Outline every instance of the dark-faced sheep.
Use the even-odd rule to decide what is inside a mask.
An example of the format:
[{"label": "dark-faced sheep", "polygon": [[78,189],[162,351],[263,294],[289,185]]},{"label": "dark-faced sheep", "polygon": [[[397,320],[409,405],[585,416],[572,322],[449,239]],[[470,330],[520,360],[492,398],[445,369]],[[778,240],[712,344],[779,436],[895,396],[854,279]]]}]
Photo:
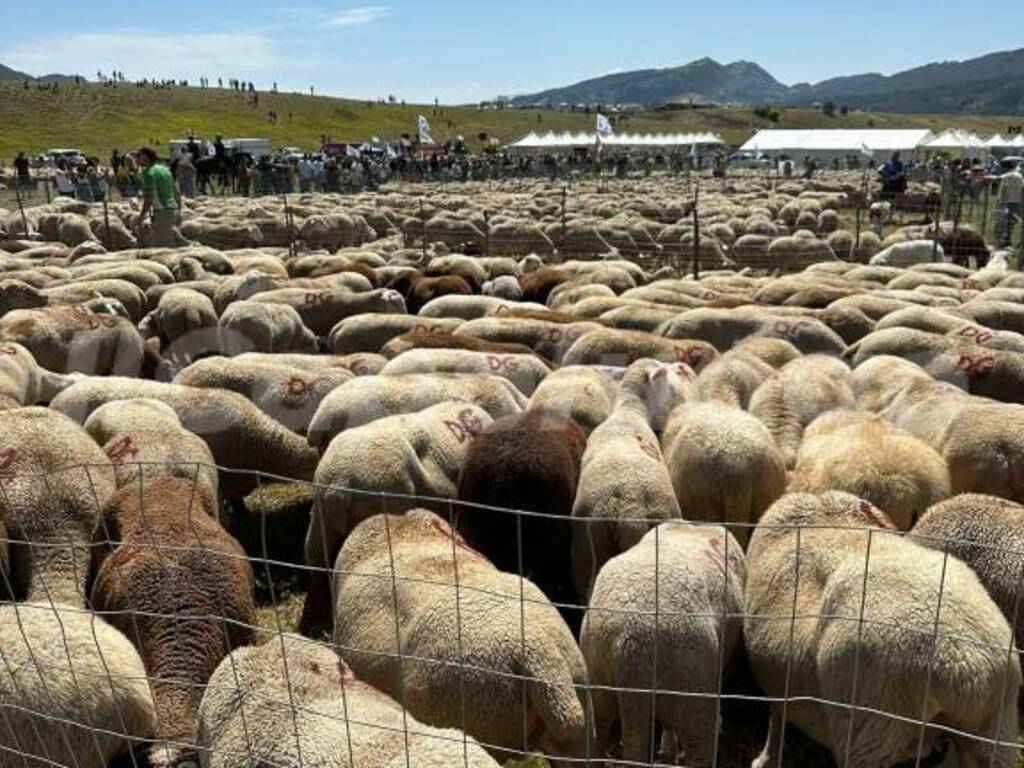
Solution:
[{"label": "dark-faced sheep", "polygon": [[[582,691],[586,680],[585,664],[571,632],[542,592],[528,580],[502,572],[463,542],[442,518],[421,509],[402,516],[378,515],[363,522],[347,540],[336,561],[334,641],[357,676],[396,699],[417,719],[435,727],[462,727],[503,760],[511,750],[537,749],[550,756],[558,768],[586,756],[589,725]],[[406,658],[400,663],[396,652],[400,649]]]}]

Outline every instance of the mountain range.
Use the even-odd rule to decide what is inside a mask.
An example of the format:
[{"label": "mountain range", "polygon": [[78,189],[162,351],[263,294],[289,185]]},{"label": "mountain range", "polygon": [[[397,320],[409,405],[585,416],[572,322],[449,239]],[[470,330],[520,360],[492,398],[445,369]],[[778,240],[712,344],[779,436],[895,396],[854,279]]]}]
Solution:
[{"label": "mountain range", "polygon": [[808,106],[829,102],[852,109],[916,113],[1024,114],[1024,49],[990,54],[970,60],[933,63],[888,76],[876,73],[834,78],[814,84],[802,83],[787,87],[756,63],[740,61],[725,65],[707,57],[679,67],[621,72],[587,80],[569,86],[516,97],[512,104],[555,106],[562,104],[638,104],[648,108],[675,102],[756,105]]},{"label": "mountain range", "polygon": [[76,75],[67,75],[54,73],[36,77],[0,64],[0,82],[9,81],[27,81],[52,82],[56,81],[61,82],[67,81],[75,79]]}]

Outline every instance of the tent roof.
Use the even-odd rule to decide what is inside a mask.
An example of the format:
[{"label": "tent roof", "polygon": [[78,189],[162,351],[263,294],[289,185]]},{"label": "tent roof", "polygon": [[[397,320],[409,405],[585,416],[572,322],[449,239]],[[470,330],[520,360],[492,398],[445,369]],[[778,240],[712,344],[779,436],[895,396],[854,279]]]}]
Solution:
[{"label": "tent roof", "polygon": [[812,129],[808,130],[761,130],[742,146],[742,151],[774,152],[787,151],[843,151],[853,153],[861,152],[865,147],[872,151],[911,151],[923,145],[933,138],[933,133],[924,129],[897,130],[863,129]]},{"label": "tent roof", "polygon": [[[602,146],[617,147],[689,147],[695,144],[702,145],[724,145],[722,138],[710,133],[649,134],[615,134],[601,139]],[[584,132],[574,133],[556,133],[550,131],[540,135],[532,131],[509,146],[516,148],[544,148],[587,147],[593,146],[597,140],[596,134]]]}]

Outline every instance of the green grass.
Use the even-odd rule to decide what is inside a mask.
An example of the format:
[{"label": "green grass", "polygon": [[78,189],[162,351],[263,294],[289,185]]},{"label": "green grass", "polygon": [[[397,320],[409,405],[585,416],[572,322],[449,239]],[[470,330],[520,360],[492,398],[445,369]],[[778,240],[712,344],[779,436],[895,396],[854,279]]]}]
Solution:
[{"label": "green grass", "polygon": [[[152,143],[165,148],[170,139],[184,137],[189,130],[208,138],[219,132],[226,137],[268,137],[275,148],[290,145],[316,149],[323,133],[338,141],[363,141],[375,136],[388,140],[412,131],[416,115],[425,114],[430,119],[435,139],[442,142],[461,133],[475,150],[479,146],[476,136],[481,132],[508,142],[532,130],[592,130],[593,115],[516,110],[486,111],[470,107],[442,107],[436,111],[433,106],[370,105],[362,101],[303,95],[260,92],[259,108],[251,106],[245,97],[229,90],[188,88],[158,89],[128,85],[109,88],[94,84],[62,85],[57,93],[24,88],[19,83],[0,83],[0,164],[8,164],[18,151],[37,153],[53,147],[71,146],[106,159],[113,148],[126,149]],[[743,143],[757,128],[867,127],[940,129],[956,125],[987,134],[1005,130],[1014,119],[998,117],[902,115],[858,113],[830,118],[815,110],[784,110],[777,124],[756,117],[750,109],[719,109],[694,112],[643,113],[629,116],[619,131],[713,131],[731,143]],[[275,109],[280,119],[276,125],[267,121],[267,111]]]}]

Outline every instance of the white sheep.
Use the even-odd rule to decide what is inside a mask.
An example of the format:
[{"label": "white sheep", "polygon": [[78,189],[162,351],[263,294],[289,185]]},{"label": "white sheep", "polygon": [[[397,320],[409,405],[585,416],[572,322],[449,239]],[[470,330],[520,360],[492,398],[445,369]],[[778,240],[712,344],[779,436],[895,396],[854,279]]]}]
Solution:
[{"label": "white sheep", "polygon": [[98,617],[80,608],[49,602],[28,602],[0,605],[0,645],[5,663],[0,666],[0,705],[3,709],[4,728],[0,728],[0,765],[12,768],[27,765],[68,765],[83,768],[106,768],[114,757],[122,755],[138,743],[154,736],[155,710],[142,660],[128,639]]},{"label": "white sheep", "polygon": [[[383,512],[400,513],[416,506],[429,505],[429,500],[456,499],[459,475],[473,439],[493,421],[482,408],[466,403],[446,401],[418,412],[387,417],[343,432],[333,439],[324,452],[315,474],[316,492],[305,545],[306,563],[315,569],[329,568],[343,542],[355,526],[368,517]],[[311,587],[304,617],[304,627],[324,619],[326,577],[322,570],[311,574]],[[445,502],[437,501],[442,510]]]},{"label": "white sheep", "polygon": [[541,591],[529,581],[497,570],[490,562],[468,547],[440,516],[417,509],[401,517],[384,514],[367,519],[349,537],[336,560],[334,641],[357,676],[399,700],[415,718],[439,727],[461,727],[501,759],[513,751],[541,750],[559,768],[586,756],[589,728],[584,693],[587,669],[569,628]]},{"label": "white sheep", "polygon": [[911,240],[891,245],[872,257],[869,263],[873,266],[907,267],[918,264],[946,261],[943,247],[930,240]]},{"label": "white sheep", "polygon": [[422,373],[488,374],[508,379],[529,398],[546,376],[551,373],[551,369],[536,356],[525,354],[499,354],[457,349],[414,348],[401,354],[389,361],[382,371],[382,376],[392,376]]},{"label": "white sheep", "polygon": [[425,768],[459,764],[473,768],[498,768],[496,764],[473,738],[459,731],[433,728],[416,720],[391,698],[359,680],[331,649],[296,636],[282,635],[255,647],[240,648],[223,660],[211,678],[200,706],[197,740],[202,768],[249,768],[255,759],[260,765],[302,765],[308,768],[359,768],[365,766]]},{"label": "white sheep", "polygon": [[[654,761],[652,724],[659,723],[677,739],[685,755],[685,764],[697,768],[712,766],[718,732],[718,707],[723,673],[739,641],[747,565],[741,546],[720,526],[698,526],[681,521],[664,523],[647,533],[637,545],[605,563],[597,577],[581,632],[581,647],[590,674],[597,743],[596,755],[603,756],[614,721],[621,721],[623,760],[641,764]],[[657,705],[653,699],[650,690],[657,690]]]},{"label": "white sheep", "polygon": [[[947,725],[962,765],[989,764],[991,746],[978,738],[996,738],[1015,747],[996,750],[993,764],[1006,767],[1016,764],[1017,706],[1020,671],[1007,622],[967,565],[894,535],[894,526],[883,512],[866,501],[846,493],[830,492],[821,495],[789,494],[768,510],[749,543],[744,635],[752,669],[765,693],[780,700],[773,703],[766,747],[754,765],[760,768],[778,764],[784,716],[813,740],[831,749],[838,762],[850,766],[892,766],[916,756],[920,738],[923,756],[936,749],[939,731],[921,731],[920,720]],[[850,702],[864,708],[852,712]]]}]

